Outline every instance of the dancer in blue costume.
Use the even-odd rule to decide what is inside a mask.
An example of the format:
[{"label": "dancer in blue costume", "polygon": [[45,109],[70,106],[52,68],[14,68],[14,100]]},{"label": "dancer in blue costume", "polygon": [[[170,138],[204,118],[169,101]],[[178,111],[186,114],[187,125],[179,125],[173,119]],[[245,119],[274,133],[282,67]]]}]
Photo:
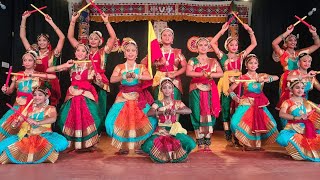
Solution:
[{"label": "dancer in blue costume", "polygon": [[284,147],[294,160],[305,160],[317,162],[320,162],[320,129],[319,131],[320,123],[320,111],[315,109],[316,110],[312,110],[311,104],[306,99],[302,97],[304,93],[305,84],[300,80],[294,80],[291,82],[289,82],[289,88],[292,94],[292,96],[288,99],[282,103],[281,108],[279,114],[280,117],[287,120],[288,122],[284,128],[280,133],[276,140],[278,144]]},{"label": "dancer in blue costume", "polygon": [[[311,67],[312,57],[306,53],[303,53],[299,55],[299,59],[298,64],[299,68],[296,70],[290,71],[290,72],[287,79],[289,81],[293,81],[291,80],[297,79],[301,80],[304,84],[304,93],[303,97],[306,99],[308,99],[308,93],[314,88],[316,88],[319,92],[320,90],[320,85],[317,79],[316,78],[317,72],[312,70],[308,72],[306,71]],[[285,127],[287,123],[287,120],[281,118],[282,127]]]},{"label": "dancer in blue costume", "polygon": [[[2,92],[8,95],[13,93],[16,88],[16,94],[17,94],[14,105],[14,108],[19,111],[22,112],[32,99],[32,93],[35,88],[39,86],[43,81],[56,78],[56,75],[37,72],[34,69],[36,65],[36,52],[32,51],[27,51],[22,57],[23,65],[26,70],[16,73],[12,78],[12,83],[8,87],[5,85],[1,88]],[[10,108],[3,116],[0,120],[0,141],[5,138],[9,137],[18,133],[21,123],[19,124],[17,120],[17,115]]]},{"label": "dancer in blue costume", "polygon": [[153,132],[158,121],[153,117],[149,117],[146,115],[150,108],[150,106],[142,95],[142,88],[141,81],[146,80],[151,80],[151,77],[145,65],[135,63],[138,53],[138,47],[135,41],[130,38],[124,38],[122,45],[122,50],[124,51],[124,55],[127,60],[124,64],[120,64],[116,66],[110,79],[111,83],[121,82],[120,91],[117,96],[115,101],[108,114],[105,123],[107,134],[112,137],[112,145],[119,149],[119,154],[128,154],[128,150],[135,149],[137,153],[141,153],[140,146]]},{"label": "dancer in blue costume", "polygon": [[[264,95],[263,90],[264,83],[269,83],[280,79],[276,76],[270,75],[263,73],[257,73],[256,70],[259,64],[258,59],[254,54],[249,54],[245,60],[245,65],[248,70],[246,74],[240,76],[236,82],[230,86],[229,92],[232,99],[239,103],[239,105],[231,119],[231,129],[237,138],[244,147],[245,150],[261,150],[262,145],[271,143],[275,142],[275,140],[278,134],[276,122],[275,120],[267,108],[269,102],[266,96]],[[239,98],[233,91],[239,84],[241,82],[243,89],[243,95]]]},{"label": "dancer in blue costume", "polygon": [[61,135],[51,131],[51,124],[55,122],[57,117],[57,113],[55,107],[48,105],[49,101],[50,91],[45,87],[41,87],[34,90],[33,95],[33,106],[28,109],[27,120],[22,123],[19,133],[15,135],[9,137],[0,142],[0,163],[4,164],[8,163],[25,164],[36,164],[44,162],[49,162],[54,163],[58,158],[59,152],[64,150],[67,148],[68,144],[67,140]]}]

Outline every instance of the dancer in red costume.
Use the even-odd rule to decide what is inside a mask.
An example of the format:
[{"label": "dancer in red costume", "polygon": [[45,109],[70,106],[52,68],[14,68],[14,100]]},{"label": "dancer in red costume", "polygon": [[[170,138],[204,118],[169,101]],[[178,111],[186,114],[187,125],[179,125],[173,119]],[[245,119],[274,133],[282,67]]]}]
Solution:
[{"label": "dancer in red costume", "polygon": [[[20,37],[24,46],[26,50],[33,50],[37,52],[37,57],[35,70],[41,72],[46,72],[47,69],[52,66],[55,66],[62,50],[65,38],[64,34],[62,32],[53,21],[51,17],[47,14],[45,17],[45,19],[55,31],[59,38],[57,45],[53,50],[51,43],[50,45],[49,35],[45,34],[41,34],[37,36],[37,41],[36,46],[31,46],[29,42],[26,37],[26,22],[27,18],[31,15],[29,11],[25,11],[22,16],[20,28]],[[54,106],[58,104],[61,97],[60,86],[58,78],[48,81],[51,93],[50,100],[50,104]]]}]

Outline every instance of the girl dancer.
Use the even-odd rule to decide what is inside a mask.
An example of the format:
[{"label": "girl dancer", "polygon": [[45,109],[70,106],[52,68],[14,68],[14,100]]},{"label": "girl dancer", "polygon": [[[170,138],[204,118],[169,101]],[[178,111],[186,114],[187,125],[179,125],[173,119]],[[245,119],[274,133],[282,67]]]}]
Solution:
[{"label": "girl dancer", "polygon": [[117,65],[114,70],[110,79],[111,83],[121,82],[120,91],[117,96],[115,101],[110,110],[105,121],[107,134],[112,137],[112,145],[119,149],[119,154],[128,154],[131,149],[135,149],[137,153],[141,153],[140,148],[141,144],[152,134],[156,125],[157,121],[154,117],[149,117],[146,115],[150,108],[150,106],[142,95],[142,90],[141,81],[147,80],[151,80],[151,77],[147,69],[144,65],[135,63],[138,53],[138,48],[136,42],[130,38],[123,38],[122,48],[127,62]]},{"label": "girl dancer", "polygon": [[[17,92],[17,96],[14,104],[14,108],[22,113],[26,107],[31,103],[32,97],[32,92],[35,88],[39,86],[43,80],[55,79],[57,77],[53,74],[48,74],[37,72],[34,69],[36,65],[36,60],[37,54],[33,51],[27,51],[22,57],[23,65],[26,70],[16,73],[12,78],[12,84],[8,87],[5,85],[1,87],[2,92],[8,95],[13,93],[16,88]],[[20,128],[21,123],[17,119],[17,114],[15,114],[13,110],[9,109],[3,116],[0,120],[0,141],[5,138],[9,137],[18,133]]]},{"label": "girl dancer", "polygon": [[[319,121],[317,125],[310,121],[310,116],[313,112],[312,108],[305,98],[302,97],[304,93],[305,84],[299,80],[294,80],[288,83],[290,91],[293,95],[291,97],[283,102],[280,109],[279,116],[282,118],[287,120],[288,122],[277,138],[277,143],[284,147],[294,160],[305,160],[317,162],[320,162],[320,130],[315,128],[315,124],[319,128]],[[316,112],[319,114],[320,112]]]},{"label": "girl dancer", "polygon": [[[98,92],[99,102],[98,100],[99,106],[101,119],[104,119],[106,117],[107,109],[107,96],[106,92],[110,92],[109,84],[109,80],[107,78],[105,74],[105,70],[108,56],[111,51],[116,40],[116,35],[108,19],[108,14],[107,16],[104,12],[101,17],[105,25],[110,37],[104,47],[98,49],[103,43],[104,40],[101,31],[93,31],[89,36],[89,44],[90,50],[89,59],[96,61],[94,64],[96,70],[102,78],[103,86],[99,86],[102,88],[96,88]],[[70,42],[73,47],[77,47],[79,43],[74,37],[74,32],[75,24],[80,15],[79,13],[74,13],[71,19],[68,31],[68,38]]]},{"label": "girl dancer", "polygon": [[70,60],[65,63],[64,64],[48,68],[46,72],[53,72],[69,70],[70,74],[71,85],[66,94],[65,101],[61,107],[59,116],[57,122],[60,132],[65,136],[69,143],[69,150],[78,150],[82,149],[87,150],[93,150],[93,146],[98,143],[102,125],[101,119],[99,115],[98,104],[98,96],[96,91],[92,84],[93,82],[99,86],[103,86],[102,79],[99,73],[95,72],[92,65],[92,61],[88,62],[89,48],[83,44],[78,44],[75,53],[76,61]]},{"label": "girl dancer", "polygon": [[[48,34],[41,34],[37,36],[37,39],[36,48],[32,47],[26,37],[26,22],[27,18],[31,15],[28,11],[25,11],[22,17],[20,28],[20,37],[24,46],[26,50],[33,50],[37,52],[36,61],[36,65],[35,70],[41,72],[46,72],[47,68],[52,67],[50,66],[55,66],[62,50],[65,38],[64,34],[62,32],[56,25],[48,14],[45,17],[45,19],[55,31],[59,38],[58,44],[57,44],[56,48],[52,49]],[[55,79],[45,82],[50,84],[51,89],[50,104],[54,106],[58,105],[61,97],[60,86],[58,78],[55,78]]]},{"label": "girl dancer", "polygon": [[[247,24],[242,25],[248,32],[250,37],[251,43],[245,50],[239,53],[237,52],[239,51],[238,46],[239,42],[237,37],[233,37],[231,36],[227,38],[224,44],[224,48],[229,52],[227,54],[223,53],[218,47],[218,41],[221,36],[227,31],[229,27],[228,23],[225,23],[220,30],[211,41],[211,45],[213,48],[222,65],[222,68],[224,72],[223,77],[219,79],[218,86],[218,90],[221,97],[222,113],[222,119],[225,132],[226,140],[230,142],[232,141],[232,137],[231,132],[229,125],[230,120],[231,116],[235,109],[237,104],[231,101],[228,90],[230,85],[233,81],[235,77],[237,77],[241,75],[243,61],[246,56],[257,46],[257,42],[255,37],[254,32]],[[235,92],[238,95],[240,95],[240,89],[236,89]],[[237,147],[238,142],[235,138],[235,144]]]},{"label": "girl dancer", "polygon": [[[229,92],[232,99],[236,101],[239,105],[236,110],[232,117],[231,122],[231,129],[235,136],[243,145],[245,150],[261,150],[262,145],[274,142],[278,134],[276,122],[266,107],[269,103],[268,98],[264,95],[263,90],[264,83],[269,83],[280,79],[276,76],[270,75],[263,73],[257,73],[256,70],[259,64],[258,59],[254,54],[249,54],[245,60],[245,65],[248,70],[246,74],[240,76],[236,82],[230,86]],[[241,98],[233,92],[238,85],[239,87],[239,81],[244,90],[243,94]]]},{"label": "girl dancer", "polygon": [[51,124],[55,122],[57,117],[57,113],[55,107],[48,105],[49,101],[50,91],[45,87],[39,87],[34,90],[33,95],[33,106],[28,109],[27,115],[28,119],[24,122],[23,122],[20,130],[18,134],[5,139],[0,142],[0,163],[4,164],[8,163],[25,164],[36,164],[44,162],[49,162],[54,163],[58,158],[59,152],[64,150],[67,148],[68,144],[67,140],[61,135],[51,131]]},{"label": "girl dancer", "polygon": [[[309,29],[309,30],[312,35],[313,40],[314,38],[314,43],[312,46],[297,50],[295,50],[295,49],[297,45],[297,38],[295,35],[291,34],[294,29],[294,25],[290,25],[283,34],[282,34],[275,39],[273,40],[272,45],[274,52],[273,58],[276,62],[280,62],[283,68],[284,73],[282,75],[280,79],[279,90],[280,98],[278,103],[276,109],[279,109],[283,101],[289,98],[290,96],[289,92],[290,92],[287,88],[287,78],[290,71],[298,69],[298,55],[302,53],[305,53],[310,54],[315,51],[320,47],[320,40],[315,28],[312,25]],[[284,41],[283,48],[282,48],[278,45],[282,42],[280,41]]]},{"label": "girl dancer", "polygon": [[[182,88],[181,80],[179,76],[185,72],[186,71],[187,63],[185,58],[181,52],[181,49],[172,48],[171,46],[173,43],[174,35],[174,31],[170,28],[165,28],[161,31],[161,35],[162,51],[163,57],[159,60],[154,62],[154,64],[157,68],[157,70],[153,80],[154,94],[154,99],[162,100],[163,96],[159,87],[160,81],[163,77],[168,77],[172,79],[175,86],[174,91],[174,99],[177,100],[181,100]],[[181,65],[181,69],[178,69],[179,65]]]},{"label": "girl dancer", "polygon": [[201,36],[196,42],[197,49],[199,53],[197,57],[193,57],[189,60],[186,75],[192,77],[190,85],[189,92],[189,105],[192,110],[191,119],[195,132],[197,144],[199,149],[204,148],[205,151],[211,151],[209,147],[211,143],[211,134],[212,134],[216,119],[219,115],[221,109],[220,106],[220,102],[217,87],[213,79],[222,77],[223,72],[217,60],[213,58],[209,58],[207,55],[209,43],[210,43],[208,39]]},{"label": "girl dancer", "polygon": [[182,162],[186,160],[190,152],[194,149],[196,145],[193,139],[187,135],[187,131],[183,129],[181,125],[177,120],[177,114],[190,114],[191,110],[187,107],[186,107],[182,101],[173,99],[173,94],[174,84],[170,78],[163,78],[160,83],[161,89],[164,96],[163,101],[156,100],[149,111],[147,116],[156,116],[158,119],[158,126],[154,134],[146,140],[146,141],[141,147],[143,151],[149,154],[151,159],[155,162],[161,163],[172,162]]},{"label": "girl dancer", "polygon": [[[303,97],[306,99],[308,99],[308,93],[314,88],[316,88],[319,92],[320,90],[320,85],[318,81],[315,76],[317,75],[317,72],[312,70],[308,72],[306,71],[311,67],[312,57],[306,53],[303,53],[299,55],[298,66],[298,68],[299,69],[290,71],[288,76],[286,80],[291,81],[295,79],[298,79],[304,83],[304,93]],[[285,127],[287,122],[286,120],[281,118],[282,127]],[[288,89],[284,91],[288,91]]]}]

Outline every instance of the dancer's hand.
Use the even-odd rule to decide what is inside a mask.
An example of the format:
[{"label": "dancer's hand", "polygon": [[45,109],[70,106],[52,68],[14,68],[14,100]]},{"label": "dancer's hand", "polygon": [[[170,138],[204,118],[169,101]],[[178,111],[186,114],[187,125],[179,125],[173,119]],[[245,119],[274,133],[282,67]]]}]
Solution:
[{"label": "dancer's hand", "polygon": [[101,14],[101,18],[102,18],[104,23],[106,24],[109,23],[108,16],[108,14],[103,13]]},{"label": "dancer's hand", "polygon": [[175,73],[168,73],[167,76],[168,77],[172,79],[174,79],[176,77]]},{"label": "dancer's hand", "polygon": [[292,32],[294,29],[294,25],[289,25],[291,26],[287,27],[286,31],[288,34],[292,33]]},{"label": "dancer's hand", "polygon": [[27,19],[31,14],[29,11],[25,11],[22,15],[23,20],[24,19]]},{"label": "dancer's hand", "polygon": [[316,34],[317,29],[315,27],[311,25],[309,29],[310,33],[313,34],[315,33]]},{"label": "dancer's hand", "polygon": [[48,23],[51,22],[53,22],[52,18],[47,14],[46,13],[45,19]]},{"label": "dancer's hand", "polygon": [[102,78],[100,74],[98,73],[96,73],[95,76],[96,76],[96,80],[99,82],[103,81],[102,80]]},{"label": "dancer's hand", "polygon": [[8,89],[9,88],[5,85],[3,85],[1,89],[3,93],[6,93]]},{"label": "dancer's hand", "polygon": [[225,23],[225,25],[224,23],[221,29],[221,30],[223,33],[228,30],[229,26],[228,22]]},{"label": "dancer's hand", "polygon": [[64,64],[64,68],[68,69],[69,68],[73,66],[74,64],[74,60],[71,59],[69,60]]},{"label": "dancer's hand", "polygon": [[27,121],[30,125],[34,125],[38,126],[39,124],[40,123],[30,118],[28,118]]},{"label": "dancer's hand", "polygon": [[308,119],[308,118],[307,114],[304,114],[300,116],[302,120],[304,120]]},{"label": "dancer's hand", "polygon": [[79,17],[81,15],[79,13],[75,12],[74,12],[71,18],[71,22],[74,22],[75,23]]},{"label": "dancer's hand", "polygon": [[317,72],[312,70],[308,73],[308,77],[313,77],[317,75]]},{"label": "dancer's hand", "polygon": [[248,32],[252,32],[252,28],[247,24],[243,24],[244,29],[248,31]]}]

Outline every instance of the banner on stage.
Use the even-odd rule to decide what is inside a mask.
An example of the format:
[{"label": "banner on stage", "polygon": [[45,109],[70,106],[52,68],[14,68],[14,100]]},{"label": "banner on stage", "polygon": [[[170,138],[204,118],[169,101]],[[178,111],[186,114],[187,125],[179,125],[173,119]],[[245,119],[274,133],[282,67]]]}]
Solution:
[{"label": "banner on stage", "polygon": [[[136,21],[146,20],[157,21],[180,21],[185,20],[206,23],[222,23],[227,21],[231,1],[216,1],[212,2],[180,0],[164,0],[160,1],[150,0],[95,0],[95,4],[104,12],[109,15],[109,19],[111,22]],[[234,1],[238,10],[238,16],[246,23],[250,23],[252,4],[251,2],[246,2]],[[82,0],[68,0],[69,4],[69,14],[80,9],[83,5]],[[98,10],[93,6],[89,6],[91,21],[101,22],[102,20]]]}]

